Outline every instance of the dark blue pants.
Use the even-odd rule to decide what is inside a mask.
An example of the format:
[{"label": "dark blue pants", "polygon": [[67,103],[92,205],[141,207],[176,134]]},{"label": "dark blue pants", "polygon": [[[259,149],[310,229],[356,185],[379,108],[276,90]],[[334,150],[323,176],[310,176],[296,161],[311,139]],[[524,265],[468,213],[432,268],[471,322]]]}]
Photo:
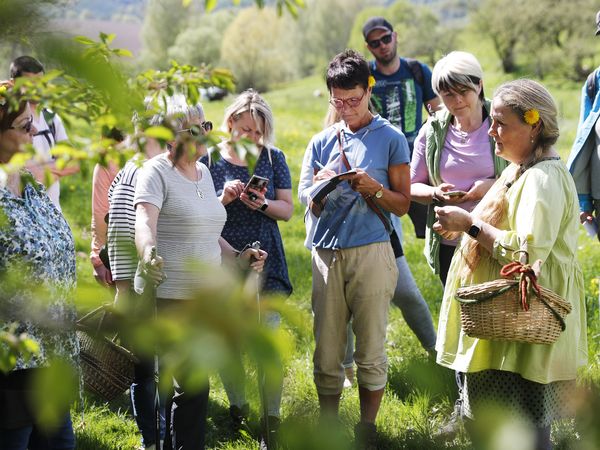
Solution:
[{"label": "dark blue pants", "polygon": [[70,414],[67,414],[62,424],[55,430],[48,434],[44,433],[37,425],[30,425],[13,429],[0,429],[0,450],[73,450],[75,447],[75,439]]},{"label": "dark blue pants", "polygon": [[[145,447],[149,447],[156,443],[155,391],[154,368],[154,362],[145,360],[135,365],[135,378],[130,390],[131,400],[133,407],[133,414],[139,429],[142,435],[142,442]],[[165,435],[165,413],[164,404],[161,402],[159,410],[160,418],[160,440],[164,439]]]}]

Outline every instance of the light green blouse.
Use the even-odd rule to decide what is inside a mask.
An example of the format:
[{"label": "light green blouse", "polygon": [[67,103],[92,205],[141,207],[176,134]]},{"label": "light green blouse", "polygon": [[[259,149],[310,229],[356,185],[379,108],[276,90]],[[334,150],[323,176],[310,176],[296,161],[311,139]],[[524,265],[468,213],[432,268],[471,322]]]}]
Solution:
[{"label": "light green blouse", "polygon": [[[437,343],[437,362],[441,365],[462,372],[475,372],[488,369],[495,369],[519,373],[525,379],[544,384],[555,381],[576,379],[576,368],[587,363],[586,319],[583,276],[576,258],[577,238],[579,229],[577,197],[573,180],[563,163],[557,159],[541,162],[529,169],[508,189],[506,196],[508,203],[507,216],[499,227],[503,231],[494,243],[493,255],[482,258],[476,270],[464,280],[462,273],[465,263],[461,255],[461,249],[470,237],[465,235],[457,249],[451,264],[440,313]],[[454,297],[457,288],[500,278],[499,271],[503,265],[512,260],[512,252],[519,248],[518,237],[526,237],[528,241],[529,261],[544,260],[538,283],[552,290],[571,303],[573,309],[566,319],[566,329],[553,345],[531,344],[470,338],[463,333],[460,322],[460,304]],[[488,196],[496,196],[508,180],[512,180],[518,167],[512,164],[502,174],[473,213],[476,215]]]}]

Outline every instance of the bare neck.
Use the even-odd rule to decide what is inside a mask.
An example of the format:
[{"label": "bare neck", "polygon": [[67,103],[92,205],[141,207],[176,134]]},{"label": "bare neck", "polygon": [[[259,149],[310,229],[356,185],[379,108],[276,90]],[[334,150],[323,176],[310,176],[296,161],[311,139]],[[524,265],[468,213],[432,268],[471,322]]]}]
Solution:
[{"label": "bare neck", "polygon": [[483,120],[483,113],[481,105],[478,107],[470,114],[466,116],[455,116],[454,121],[454,126],[459,130],[463,132],[471,132],[476,130],[480,128],[482,124]]},{"label": "bare neck", "polygon": [[[196,163],[196,159],[190,159],[185,154],[174,164],[181,174],[192,181],[198,181],[200,176],[197,170]],[[173,160],[170,154],[169,159]]]},{"label": "bare neck", "polygon": [[376,67],[379,72],[385,75],[391,75],[395,73],[399,70],[400,66],[400,58],[396,56],[393,60],[386,64],[376,59],[375,62]]}]

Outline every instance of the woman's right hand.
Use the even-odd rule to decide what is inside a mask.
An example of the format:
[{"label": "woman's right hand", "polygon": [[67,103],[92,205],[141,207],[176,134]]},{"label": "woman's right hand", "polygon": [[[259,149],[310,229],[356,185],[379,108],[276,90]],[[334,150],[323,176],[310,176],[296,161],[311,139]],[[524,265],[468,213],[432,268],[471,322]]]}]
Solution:
[{"label": "woman's right hand", "polygon": [[337,175],[337,173],[332,170],[327,168],[324,168],[320,170],[313,176],[313,182],[327,180]]},{"label": "woman's right hand", "polygon": [[444,204],[449,205],[457,205],[462,203],[466,201],[463,195],[451,196],[446,193],[455,190],[455,185],[448,183],[442,183],[433,189],[432,200],[437,199],[442,200]]},{"label": "woman's right hand", "polygon": [[245,261],[249,263],[250,268],[258,273],[262,272],[266,260],[268,256],[267,252],[260,249],[248,248],[239,255],[240,259]]},{"label": "woman's right hand", "polygon": [[154,286],[158,286],[160,284],[166,279],[166,275],[163,270],[164,264],[163,258],[157,255],[154,247],[148,249],[144,252],[143,263],[143,267],[142,271],[144,278],[151,280],[153,282]]},{"label": "woman's right hand", "polygon": [[225,182],[223,187],[223,191],[220,198],[222,204],[226,205],[237,199],[243,191],[245,185],[238,179]]}]

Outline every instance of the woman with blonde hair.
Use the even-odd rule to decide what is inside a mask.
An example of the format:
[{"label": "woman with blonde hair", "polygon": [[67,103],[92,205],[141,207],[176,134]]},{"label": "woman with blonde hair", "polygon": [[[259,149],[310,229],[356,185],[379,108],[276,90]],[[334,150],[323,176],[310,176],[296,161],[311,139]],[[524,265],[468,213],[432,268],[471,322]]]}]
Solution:
[{"label": "woman with blonde hair", "polygon": [[[261,281],[261,294],[272,294],[288,297],[292,291],[282,239],[277,221],[287,221],[292,217],[293,209],[290,173],[284,153],[273,145],[274,135],[274,120],[270,106],[257,91],[249,89],[240,94],[225,111],[222,129],[232,137],[217,146],[221,157],[216,161],[211,161],[209,155],[200,160],[208,165],[216,191],[227,212],[227,219],[221,236],[235,247],[242,248],[258,240],[269,255]],[[280,420],[280,407],[283,383],[282,370],[277,376],[267,377],[265,384],[261,448],[275,445],[276,433]],[[242,361],[240,356],[239,367],[229,371],[222,371],[221,377],[230,402],[230,414],[234,429],[240,429],[248,419],[249,407],[245,394]],[[246,139],[257,148],[258,154],[252,174],[249,169],[247,160],[237,152],[236,143],[241,139]],[[254,175],[269,179],[265,189],[251,188],[248,183]],[[278,327],[280,319],[278,313],[265,314],[267,326]]]},{"label": "woman with blonde hair", "polygon": [[[523,420],[530,428],[537,449],[550,449],[550,426],[553,421],[569,414],[569,400],[573,395],[577,368],[587,362],[586,321],[582,272],[576,258],[578,227],[577,197],[573,180],[553,147],[559,136],[556,105],[550,93],[540,84],[531,80],[522,79],[503,84],[497,90],[492,103],[490,135],[495,139],[495,153],[511,163],[473,212],[454,206],[435,207],[436,221],[432,228],[443,236],[462,233],[462,238],[451,264],[440,315],[437,346],[439,364],[466,373],[463,395],[465,415],[476,421],[467,423],[476,444],[484,437],[475,426],[489,410],[490,402],[494,403],[505,418]],[[572,305],[572,311],[566,318],[566,328],[555,343],[546,345],[479,339],[466,336],[460,326],[460,307],[454,296],[457,288],[497,279],[501,267],[512,259],[524,239],[528,242],[529,261],[543,260],[538,283],[560,295]],[[502,422],[495,417],[496,431]]]}]

